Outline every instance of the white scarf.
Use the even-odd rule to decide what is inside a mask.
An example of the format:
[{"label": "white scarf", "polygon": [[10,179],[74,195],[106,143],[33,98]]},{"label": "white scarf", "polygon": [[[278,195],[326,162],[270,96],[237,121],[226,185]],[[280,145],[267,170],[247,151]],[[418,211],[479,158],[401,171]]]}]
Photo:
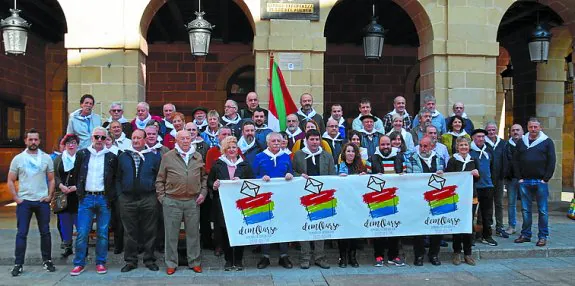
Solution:
[{"label": "white scarf", "polygon": [[113,145],[109,148],[103,148],[109,152],[111,152],[116,155],[118,155],[119,149],[117,146]]},{"label": "white scarf", "polygon": [[291,142],[295,144],[295,137],[298,135],[303,132],[298,126],[296,130],[293,134],[292,132],[287,129],[285,131],[288,136],[288,137],[293,141]]},{"label": "white scarf", "polygon": [[131,146],[127,148],[126,147],[125,151],[130,151],[135,153],[139,155],[143,162],[144,160],[145,162],[145,158],[144,154],[147,153],[152,152],[152,149],[150,149],[146,148],[141,151],[138,151],[133,148],[133,146]]},{"label": "white scarf", "polygon": [[340,132],[338,132],[335,138],[330,137],[327,132],[324,132],[322,138],[326,139],[331,141],[331,146],[334,147],[335,147],[335,142],[338,141],[342,141]]},{"label": "white scarf", "polygon": [[534,147],[548,138],[548,136],[541,131],[540,131],[538,136],[537,138],[533,143],[529,144],[529,133],[525,134],[524,134],[522,138],[523,142],[528,149]]},{"label": "white scarf", "polygon": [[[401,135],[404,140],[406,140],[407,132],[403,127],[400,132],[401,132]],[[393,129],[391,131],[386,134],[386,135],[390,136],[389,135],[393,132],[397,130]]]},{"label": "white scarf", "polygon": [[268,124],[263,124],[261,127],[255,126],[256,131],[261,130],[271,129],[266,125]]},{"label": "white scarf", "polygon": [[514,147],[516,147],[516,144],[514,140],[512,139],[514,138],[510,138],[508,141],[508,143]]},{"label": "white scarf", "polygon": [[459,137],[464,136],[468,134],[463,128],[460,133],[456,133],[452,131],[449,131],[448,134],[450,134],[456,137]]},{"label": "white scarf", "polygon": [[409,115],[407,111],[405,109],[403,115],[399,114],[394,107],[393,111],[389,112],[389,113],[393,118],[393,115],[397,114],[403,116],[403,118],[405,118],[409,117]]},{"label": "white scarf", "polygon": [[[90,146],[86,148],[91,154],[97,156],[101,155],[105,155],[107,153],[111,151],[109,149],[104,147],[100,152],[99,150],[99,152],[94,149],[92,145],[90,145]],[[111,146],[114,147],[116,146]]]},{"label": "white scarf", "polygon": [[[226,163],[227,166],[232,167],[237,167],[237,165],[244,161],[240,155],[236,162],[231,162],[225,155],[221,155],[218,159],[225,163]],[[231,177],[230,179],[232,179]]]},{"label": "white scarf", "polygon": [[200,124],[199,122],[195,120],[193,121],[196,126],[198,129],[202,129],[203,127],[208,125],[207,120],[204,119]]},{"label": "white scarf", "polygon": [[343,117],[342,116],[339,120],[335,120],[331,115],[328,120],[328,122],[331,118],[332,119],[336,121],[338,121],[338,126],[340,127],[344,127],[344,123],[345,121]]},{"label": "white scarf", "polygon": [[498,144],[500,143],[501,139],[499,137],[495,137],[497,138],[495,143],[490,139],[486,136],[485,137],[485,142],[489,144],[490,144],[490,146],[494,149],[496,149]]},{"label": "white scarf", "polygon": [[146,143],[146,146],[147,148],[154,151],[161,148],[163,145],[158,141],[155,145],[151,146],[147,145]]},{"label": "white scarf", "polygon": [[42,160],[42,156],[44,153],[39,149],[37,149],[37,154],[34,156],[28,153],[28,148],[27,148],[21,153],[23,153],[26,159],[25,167],[24,168],[27,175],[28,176],[33,176],[39,172],[41,171]]},{"label": "white scarf", "polygon": [[381,152],[379,148],[376,148],[376,152],[375,150],[374,154],[378,155],[383,159],[388,159],[393,157],[397,155],[398,151],[398,148],[394,147],[392,147],[390,154],[386,156],[384,156]]},{"label": "white scarf", "polygon": [[67,152],[69,151],[64,151],[62,154],[62,159],[64,170],[64,172],[67,172],[71,170],[74,166],[76,157],[76,153],[72,156]]},{"label": "white scarf", "polygon": [[159,135],[157,135],[157,140],[158,142],[162,142],[163,140],[163,138]]},{"label": "white scarf", "polygon": [[248,143],[244,136],[243,136],[238,140],[237,145],[244,154],[245,154],[245,152],[252,148],[255,145],[256,141],[254,137],[251,143]]},{"label": "white scarf", "polygon": [[283,154],[284,154],[281,149],[277,154],[273,154],[269,149],[266,149],[262,152],[265,154],[270,157],[271,157],[270,160],[272,160],[274,163],[274,167],[278,166],[277,165],[277,158]]},{"label": "white scarf", "polygon": [[471,149],[480,153],[478,158],[481,159],[481,156],[484,155],[486,159],[489,159],[489,156],[487,152],[486,151],[486,146],[484,143],[483,148],[480,149],[475,143],[476,142],[471,142]]},{"label": "white scarf", "polygon": [[434,118],[438,116],[439,115],[441,114],[436,110],[435,110],[432,115],[432,118]]},{"label": "white scarf", "polygon": [[191,144],[195,144],[199,143],[204,142],[203,138],[199,136],[196,137],[196,138],[192,140]]},{"label": "white scarf", "polygon": [[138,129],[145,129],[146,125],[151,119],[151,115],[149,113],[148,115],[144,120],[140,120],[137,116],[135,119],[135,123]]},{"label": "white scarf", "polygon": [[177,134],[177,131],[175,129],[171,129],[170,134],[173,138],[176,138]]},{"label": "white scarf", "polygon": [[304,158],[307,160],[308,158],[312,158],[312,162],[315,166],[316,165],[315,156],[319,155],[321,154],[323,150],[320,146],[316,152],[311,152],[307,146],[300,150],[304,153],[308,155]]},{"label": "white scarf", "polygon": [[188,164],[190,159],[195,151],[195,146],[193,145],[191,145],[189,150],[186,152],[183,151],[177,143],[175,144],[175,148],[180,156],[182,156],[182,158],[186,164],[186,165]]},{"label": "white scarf", "polygon": [[436,154],[435,151],[432,150],[431,153],[431,155],[427,158],[422,157],[420,153],[418,153],[419,158],[421,158],[425,163],[430,169],[432,167],[432,163],[433,159]]},{"label": "white scarf", "polygon": [[170,122],[164,117],[164,123],[166,127],[166,128],[175,129],[172,123]]},{"label": "white scarf", "polygon": [[[124,123],[128,122],[128,121],[122,114],[122,117],[115,121],[119,121],[118,122],[123,124]],[[110,123],[115,120],[112,119],[112,117],[109,117],[107,121],[108,122]],[[109,125],[108,126],[109,128]]]},{"label": "white scarf", "polygon": [[458,153],[455,153],[453,156],[456,160],[462,162],[463,164],[462,170],[460,171],[465,171],[466,166],[470,161],[471,163],[471,157],[468,153],[465,159]]},{"label": "white scarf", "polygon": [[317,114],[315,110],[316,109],[311,108],[311,109],[310,113],[306,115],[300,108],[297,113],[298,114],[302,116],[303,116],[306,121],[313,120],[313,117]]},{"label": "white scarf", "polygon": [[375,128],[370,132],[366,130],[363,128],[358,131],[361,133],[363,133],[367,135],[372,135],[378,132]]},{"label": "white scarf", "polygon": [[[467,119],[468,117],[466,113],[464,111],[461,116],[462,118]],[[451,117],[455,116],[455,113],[453,113],[452,112]]]},{"label": "white scarf", "polygon": [[287,148],[283,149],[281,149],[281,153],[282,152],[288,155],[291,155],[292,151]]},{"label": "white scarf", "polygon": [[213,132],[212,132],[210,128],[207,128],[204,132],[210,137],[212,138],[217,137],[218,133],[218,130],[217,130]]},{"label": "white scarf", "polygon": [[228,119],[225,115],[221,117],[224,122],[226,122],[226,125],[234,125],[239,123],[241,119],[240,115],[238,114],[236,114],[236,119]]},{"label": "white scarf", "polygon": [[124,139],[125,140],[127,139],[125,134],[126,133],[122,132],[119,138],[115,139],[114,141],[114,145],[117,146],[124,143]]},{"label": "white scarf", "polygon": [[92,115],[92,113],[89,113],[91,114],[85,116],[81,115],[81,113],[82,109],[78,109],[76,110],[71,114],[74,116],[78,118],[83,120],[87,120],[91,119]]}]

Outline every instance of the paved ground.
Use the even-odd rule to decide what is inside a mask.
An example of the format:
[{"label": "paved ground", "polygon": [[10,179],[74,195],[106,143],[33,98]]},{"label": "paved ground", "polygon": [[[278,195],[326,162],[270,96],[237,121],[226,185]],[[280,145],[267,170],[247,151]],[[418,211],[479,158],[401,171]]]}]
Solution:
[{"label": "paved ground", "polygon": [[99,275],[91,268],[78,277],[68,276],[69,267],[58,267],[57,273],[47,273],[38,266],[26,267],[24,275],[14,278],[9,276],[9,266],[0,267],[0,285],[108,285],[112,284],[125,285],[314,285],[454,285],[558,285],[574,285],[572,276],[575,270],[575,257],[549,258],[497,259],[480,261],[477,266],[443,264],[438,267],[427,264],[422,267],[409,266],[376,268],[371,266],[362,266],[356,269],[350,268],[342,269],[333,267],[327,270],[312,268],[308,270],[286,270],[274,267],[265,270],[249,269],[239,272],[225,272],[221,270],[208,270],[201,274],[195,274],[190,270],[181,268],[172,276],[168,276],[162,272],[153,272],[140,268],[128,273],[120,273],[119,266],[112,267],[106,275]]}]

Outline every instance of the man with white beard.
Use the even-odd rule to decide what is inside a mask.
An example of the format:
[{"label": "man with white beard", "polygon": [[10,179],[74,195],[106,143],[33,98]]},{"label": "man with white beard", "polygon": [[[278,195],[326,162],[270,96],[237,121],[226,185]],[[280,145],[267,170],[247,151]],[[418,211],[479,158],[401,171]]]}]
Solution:
[{"label": "man with white beard", "polygon": [[288,143],[287,148],[291,151],[296,141],[305,138],[305,134],[299,126],[299,120],[298,116],[294,114],[291,114],[286,117],[287,128],[285,131],[288,136]]}]

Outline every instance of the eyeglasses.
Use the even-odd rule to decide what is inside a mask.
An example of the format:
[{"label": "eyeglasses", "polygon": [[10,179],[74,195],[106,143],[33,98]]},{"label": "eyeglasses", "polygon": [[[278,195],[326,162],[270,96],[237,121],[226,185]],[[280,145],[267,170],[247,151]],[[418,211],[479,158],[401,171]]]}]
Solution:
[{"label": "eyeglasses", "polygon": [[197,131],[197,129],[188,129],[186,130],[191,132],[192,131]]},{"label": "eyeglasses", "polygon": [[105,135],[93,135],[93,138],[96,140],[106,140],[107,136]]},{"label": "eyeglasses", "polygon": [[231,109],[235,109],[237,107],[233,106],[225,106],[225,108]]},{"label": "eyeglasses", "polygon": [[124,110],[120,109],[112,109],[109,111],[114,112],[121,112]]},{"label": "eyeglasses", "polygon": [[71,141],[64,144],[68,145],[77,145],[77,142],[75,141]]},{"label": "eyeglasses", "polygon": [[329,125],[326,127],[331,128],[337,128],[340,126],[336,125]]},{"label": "eyeglasses", "polygon": [[287,120],[287,122],[297,122],[297,120]]}]

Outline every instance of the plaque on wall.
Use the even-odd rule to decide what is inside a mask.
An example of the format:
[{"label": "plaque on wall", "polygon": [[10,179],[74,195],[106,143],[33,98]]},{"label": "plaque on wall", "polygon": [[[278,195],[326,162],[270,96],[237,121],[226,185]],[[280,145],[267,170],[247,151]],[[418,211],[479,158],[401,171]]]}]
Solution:
[{"label": "plaque on wall", "polygon": [[320,10],[319,0],[260,0],[261,10],[261,20],[277,19],[300,20],[304,20],[319,21],[319,8]]},{"label": "plaque on wall", "polygon": [[288,71],[299,71],[303,70],[303,54],[301,53],[278,53],[278,64],[281,70]]}]

